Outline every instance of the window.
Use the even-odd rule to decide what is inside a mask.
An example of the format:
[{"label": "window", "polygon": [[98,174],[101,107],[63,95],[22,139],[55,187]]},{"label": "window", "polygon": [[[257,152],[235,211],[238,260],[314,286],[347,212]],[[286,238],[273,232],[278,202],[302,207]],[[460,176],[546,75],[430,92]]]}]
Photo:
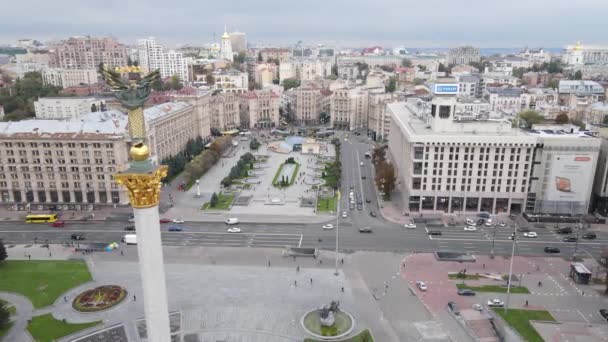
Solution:
[{"label": "window", "polygon": [[450,111],[451,107],[449,106],[439,106],[439,118],[441,118],[445,119],[450,117]]}]

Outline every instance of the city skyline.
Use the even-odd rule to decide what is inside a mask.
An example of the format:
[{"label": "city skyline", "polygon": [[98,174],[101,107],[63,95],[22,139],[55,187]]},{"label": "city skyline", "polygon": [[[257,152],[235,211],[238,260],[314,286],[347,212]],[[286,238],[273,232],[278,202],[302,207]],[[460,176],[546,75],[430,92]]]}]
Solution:
[{"label": "city skyline", "polygon": [[[488,4],[479,0],[474,0],[466,6],[454,3],[447,4],[437,0],[431,2],[406,4],[391,0],[360,4],[355,9],[346,1],[293,3],[283,7],[276,1],[243,2],[239,4],[215,3],[199,3],[187,0],[168,3],[158,1],[132,1],[127,4],[112,0],[99,4],[67,0],[60,3],[37,3],[27,0],[13,4],[0,13],[0,43],[9,44],[21,38],[31,38],[45,41],[62,39],[74,35],[113,36],[129,44],[140,38],[153,36],[171,48],[186,44],[196,45],[219,40],[225,24],[230,32],[237,30],[247,33],[249,41],[255,44],[288,45],[301,40],[305,43],[344,46],[363,46],[374,45],[428,48],[450,47],[469,44],[484,48],[511,48],[527,46],[562,47],[580,40],[585,44],[603,44],[602,31],[596,29],[596,23],[608,14],[608,5],[597,0],[574,1],[518,1],[517,5]],[[23,13],[30,13],[25,19]],[[369,13],[379,13],[375,17]]]}]

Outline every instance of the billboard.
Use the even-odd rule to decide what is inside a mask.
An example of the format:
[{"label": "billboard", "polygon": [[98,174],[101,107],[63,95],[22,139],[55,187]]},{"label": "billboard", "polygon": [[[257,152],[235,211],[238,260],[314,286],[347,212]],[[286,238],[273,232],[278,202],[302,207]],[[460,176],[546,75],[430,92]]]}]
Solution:
[{"label": "billboard", "polygon": [[593,167],[594,163],[593,156],[589,154],[553,154],[551,161],[551,169],[547,181],[547,187],[545,193],[545,199],[551,201],[586,202],[590,195],[589,193],[590,185],[593,181]]},{"label": "billboard", "polygon": [[438,94],[457,95],[458,93],[459,85],[457,84],[435,84],[433,88],[433,92],[434,94]]}]

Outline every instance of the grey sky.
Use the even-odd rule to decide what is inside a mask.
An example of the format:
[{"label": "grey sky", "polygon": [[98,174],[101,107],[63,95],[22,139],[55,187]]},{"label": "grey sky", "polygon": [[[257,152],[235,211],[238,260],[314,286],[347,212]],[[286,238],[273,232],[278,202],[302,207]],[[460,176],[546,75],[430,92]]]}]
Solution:
[{"label": "grey sky", "polygon": [[345,46],[362,46],[371,45],[419,47],[449,47],[464,44],[472,44],[482,47],[511,47],[532,46],[559,47],[580,40],[585,44],[608,44],[607,32],[608,0],[425,0],[421,1],[403,0],[297,0],[218,0],[17,0],[3,5],[0,14],[0,43],[13,43],[19,38],[33,38],[41,40],[62,39],[74,35],[112,35],[127,43],[132,43],[138,38],[154,36],[170,47],[187,43],[200,44],[212,41],[214,32],[219,39],[225,23],[230,30],[239,30],[247,33],[250,43],[290,44],[300,40],[312,44],[321,43]]}]

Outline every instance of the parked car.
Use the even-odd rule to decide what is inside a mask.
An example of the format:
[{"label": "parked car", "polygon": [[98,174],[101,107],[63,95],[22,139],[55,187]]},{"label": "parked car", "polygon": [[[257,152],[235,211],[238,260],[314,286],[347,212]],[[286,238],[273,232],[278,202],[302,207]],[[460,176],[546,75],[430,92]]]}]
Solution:
[{"label": "parked car", "polygon": [[539,235],[535,232],[526,232],[522,234],[524,235],[522,236],[529,238],[535,238]]},{"label": "parked car", "polygon": [[124,229],[124,231],[134,231],[136,230],[135,227],[136,226],[126,226]]},{"label": "parked car", "polygon": [[51,226],[54,227],[63,227],[65,226],[65,222],[63,221],[57,221],[53,222]]},{"label": "parked car", "polygon": [[360,166],[363,167],[364,166],[364,162],[360,162]]},{"label": "parked car", "polygon": [[362,204],[357,204],[357,210],[363,210],[363,208]]},{"label": "parked car", "polygon": [[171,232],[178,232],[182,231],[182,228],[178,226],[171,226],[167,229]]},{"label": "parked car", "polygon": [[173,218],[172,223],[179,224],[183,224],[185,221],[182,219],[174,219]]},{"label": "parked car", "polygon": [[432,231],[428,231],[428,235],[442,235],[442,232],[441,231],[431,230]]},{"label": "parked car", "polygon": [[560,249],[556,247],[548,247],[548,246],[544,248],[544,252],[547,253],[560,253]]},{"label": "parked car", "polygon": [[449,303],[448,301],[448,307],[455,315],[459,315],[459,311],[457,306],[455,302],[450,301]]},{"label": "parked car", "polygon": [[85,237],[82,235],[76,234],[72,234],[70,238],[71,238],[71,240],[79,241],[84,240],[85,240]]},{"label": "parked car", "polygon": [[167,223],[171,223],[171,220],[167,218],[162,218],[159,220],[161,224]]},{"label": "parked car", "polygon": [[506,227],[506,223],[504,222],[500,222],[499,225],[501,227]]},{"label": "parked car", "polygon": [[481,218],[488,219],[490,218],[490,214],[487,212],[479,212],[477,216]]},{"label": "parked car", "polygon": [[368,227],[364,228],[360,228],[359,231],[361,233],[372,233],[372,229]]},{"label": "parked car", "polygon": [[488,306],[493,307],[502,307],[504,306],[504,302],[499,299],[495,298],[496,299],[489,300],[487,303]]},{"label": "parked car", "polygon": [[370,216],[372,217],[376,217],[377,215],[374,211],[370,211]]},{"label": "parked car", "polygon": [[465,221],[466,224],[469,225],[476,225],[476,224],[475,220],[468,218],[466,218]]},{"label": "parked car", "polygon": [[484,223],[484,219],[480,219],[477,221],[477,225],[483,225]]},{"label": "parked car", "polygon": [[463,230],[468,231],[477,231],[477,228],[474,226],[467,226],[463,228],[465,229]]},{"label": "parked car", "polygon": [[342,213],[342,218],[347,218],[347,213],[348,212],[344,211]]},{"label": "parked car", "polygon": [[474,310],[481,311],[483,310],[483,306],[480,304],[473,304],[472,307]]},{"label": "parked car", "polygon": [[226,224],[231,225],[238,224],[239,222],[238,218],[228,218],[225,222]]},{"label": "parked car", "polygon": [[569,237],[564,237],[562,240],[562,241],[567,242],[576,242],[578,239],[576,237],[568,236]]},{"label": "parked car", "polygon": [[516,219],[516,215],[514,214],[509,214],[509,218],[512,220],[515,220]]},{"label": "parked car", "polygon": [[405,224],[404,227],[408,229],[416,229],[416,224],[412,223],[407,223],[409,224]]},{"label": "parked car", "polygon": [[428,288],[425,282],[423,281],[417,281],[416,283],[418,287],[421,291],[427,291]]},{"label": "parked car", "polygon": [[571,227],[565,227],[563,228],[559,228],[554,231],[558,234],[571,234],[573,231]]},{"label": "parked car", "polygon": [[368,198],[366,198],[365,202],[366,200],[366,203],[371,203],[371,200]]},{"label": "parked car", "polygon": [[600,308],[599,313],[604,319],[608,320],[608,309],[601,309]]},{"label": "parked car", "polygon": [[470,289],[459,289],[458,292],[459,295],[466,296],[475,296],[476,294],[476,292]]},{"label": "parked car", "polygon": [[232,227],[234,228],[230,228],[226,231],[229,233],[240,233],[241,231],[241,229],[237,227]]},{"label": "parked car", "polygon": [[335,228],[334,227],[333,224],[326,224],[322,226],[322,229],[326,230],[330,230]]},{"label": "parked car", "polygon": [[583,239],[596,239],[597,237],[596,233],[590,232],[591,233],[587,233],[582,236]]},{"label": "parked car", "polygon": [[349,210],[354,210],[355,209],[355,205],[352,203],[350,203],[349,206]]},{"label": "parked car", "polygon": [[489,221],[489,220],[485,222],[485,226],[490,227],[493,225],[491,221]]}]

